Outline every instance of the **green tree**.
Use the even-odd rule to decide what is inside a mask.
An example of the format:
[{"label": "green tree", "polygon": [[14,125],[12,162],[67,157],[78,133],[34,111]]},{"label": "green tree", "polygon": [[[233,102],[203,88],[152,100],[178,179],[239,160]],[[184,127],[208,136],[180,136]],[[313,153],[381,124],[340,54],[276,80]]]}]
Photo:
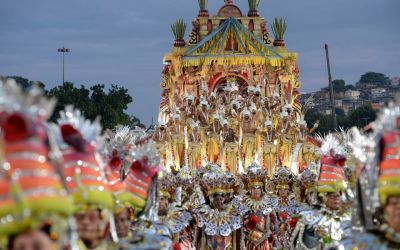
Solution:
[{"label": "green tree", "polygon": [[50,120],[55,121],[59,116],[59,112],[64,109],[66,105],[73,105],[77,108],[81,110],[82,114],[86,117],[90,119],[95,119],[91,116],[95,111],[95,106],[90,97],[90,91],[86,87],[82,85],[78,88],[75,87],[73,83],[69,82],[64,82],[63,84],[53,88],[48,91],[47,95],[53,97],[57,98],[57,103],[53,114]]},{"label": "green tree", "polygon": [[[316,133],[325,134],[334,131],[333,117],[332,115],[328,115],[317,112],[314,110],[310,110],[305,114],[305,119],[308,125],[308,127],[312,127],[318,119],[319,125],[317,129],[315,131]],[[337,116],[336,116],[338,128],[340,127],[345,129],[349,127],[348,124],[348,120],[343,110],[339,108],[335,108]]]},{"label": "green tree", "polygon": [[367,72],[360,77],[359,84],[371,83],[388,84],[389,80],[389,78],[385,75],[381,73],[373,72]]},{"label": "green tree", "polygon": [[346,84],[344,80],[340,79],[341,80],[333,80],[332,83],[333,88],[334,92],[342,92],[346,90],[346,86],[345,86]]},{"label": "green tree", "polygon": [[368,124],[376,119],[376,112],[369,103],[368,105],[365,105],[361,106],[349,113],[348,118],[349,127],[356,126],[361,128]]},{"label": "green tree", "polygon": [[136,116],[128,115],[126,112],[128,106],[133,100],[126,88],[116,85],[112,85],[110,89],[106,93],[104,84],[98,84],[94,85],[88,89],[82,85],[79,88],[75,87],[73,83],[69,82],[65,82],[65,83],[48,91],[48,95],[57,98],[58,102],[54,113],[50,120],[55,121],[59,115],[59,111],[63,110],[66,105],[73,105],[80,110],[88,119],[93,120],[98,116],[100,116],[102,125],[104,129],[111,129],[120,124],[124,125],[145,127]]},{"label": "green tree", "polygon": [[341,108],[335,107],[335,112],[337,116],[345,117],[345,113],[343,109]]}]

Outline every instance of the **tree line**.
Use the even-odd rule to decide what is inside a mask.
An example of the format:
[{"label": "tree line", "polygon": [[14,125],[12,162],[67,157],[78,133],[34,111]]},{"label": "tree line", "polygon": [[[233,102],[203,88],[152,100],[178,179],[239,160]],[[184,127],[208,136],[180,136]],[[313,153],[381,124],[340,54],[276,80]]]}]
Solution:
[{"label": "tree line", "polygon": [[133,102],[133,98],[129,94],[127,89],[118,85],[112,85],[107,91],[104,84],[97,84],[87,87],[83,85],[77,86],[71,82],[64,82],[63,84],[47,90],[45,83],[38,81],[34,81],[18,76],[9,76],[4,78],[12,78],[24,89],[29,88],[34,84],[40,86],[43,90],[46,96],[51,97],[55,97],[58,101],[50,121],[56,121],[59,116],[59,111],[63,110],[66,105],[73,105],[81,111],[87,119],[94,120],[97,116],[101,116],[101,123],[104,129],[111,129],[120,124],[133,127],[137,126],[145,129],[145,125],[136,117],[127,113],[128,105]]}]

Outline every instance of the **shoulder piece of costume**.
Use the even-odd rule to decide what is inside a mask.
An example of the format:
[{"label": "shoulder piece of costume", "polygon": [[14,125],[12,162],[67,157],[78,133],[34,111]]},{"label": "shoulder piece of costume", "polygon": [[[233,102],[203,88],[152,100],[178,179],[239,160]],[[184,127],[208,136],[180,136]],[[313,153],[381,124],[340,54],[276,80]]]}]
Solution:
[{"label": "shoulder piece of costume", "polygon": [[264,195],[262,199],[258,201],[251,198],[250,196],[246,195],[243,199],[243,203],[249,211],[257,212],[261,212],[263,215],[267,215],[269,214],[273,211],[271,207],[271,202],[269,197],[265,195]]},{"label": "shoulder piece of costume", "polygon": [[152,222],[145,222],[146,226],[141,225],[137,228],[132,229],[136,232],[139,232],[134,239],[138,239],[131,242],[121,242],[118,249],[151,250],[168,250],[172,249],[173,244],[172,237],[171,233],[167,226],[163,224]]},{"label": "shoulder piece of costume", "polygon": [[199,219],[198,223],[200,227],[204,227],[205,233],[210,236],[219,235],[224,236],[228,236],[234,231],[241,227],[241,216],[244,215],[239,212],[232,203],[229,203],[224,211],[219,211],[210,207],[209,205],[204,205],[199,209],[195,211]]},{"label": "shoulder piece of costume", "polygon": [[297,203],[294,197],[289,197],[288,201],[287,199],[287,204],[282,205],[282,199],[278,196],[275,195],[275,196],[269,198],[269,202],[271,209],[275,212],[286,212],[291,216],[295,215],[304,210],[304,208]]},{"label": "shoulder piece of costume", "polygon": [[173,234],[179,233],[180,232],[188,226],[189,226],[190,222],[193,218],[190,212],[185,211],[182,207],[178,207],[176,203],[172,203],[169,207],[168,211],[166,216],[162,217],[159,216],[160,221],[162,221],[170,230]]},{"label": "shoulder piece of costume", "polygon": [[376,233],[354,233],[352,238],[351,238],[341,241],[341,247],[344,249],[353,249],[374,250],[396,250],[400,249],[400,245],[399,243],[389,242],[382,236]]}]

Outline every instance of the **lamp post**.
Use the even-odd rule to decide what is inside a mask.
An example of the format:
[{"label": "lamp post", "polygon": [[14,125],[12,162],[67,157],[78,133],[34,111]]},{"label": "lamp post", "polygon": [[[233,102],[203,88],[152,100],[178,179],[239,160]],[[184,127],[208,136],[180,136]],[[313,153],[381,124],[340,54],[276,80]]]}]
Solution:
[{"label": "lamp post", "polygon": [[65,73],[65,63],[64,54],[70,52],[70,49],[69,48],[65,48],[63,45],[63,47],[58,49],[58,52],[61,52],[63,56],[62,55],[63,61],[63,65],[62,63],[63,67],[62,65],[63,69],[62,71],[63,73],[63,78],[62,83],[66,82],[64,81],[65,77],[64,79]]}]

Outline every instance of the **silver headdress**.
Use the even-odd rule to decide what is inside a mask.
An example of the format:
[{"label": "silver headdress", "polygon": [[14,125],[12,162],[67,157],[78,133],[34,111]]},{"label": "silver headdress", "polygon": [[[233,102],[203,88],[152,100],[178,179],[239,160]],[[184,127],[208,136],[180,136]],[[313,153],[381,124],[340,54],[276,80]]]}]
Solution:
[{"label": "silver headdress", "polygon": [[22,113],[30,117],[34,120],[40,119],[41,121],[45,121],[52,115],[56,102],[57,101],[53,98],[50,99],[43,96],[43,90],[35,84],[25,93],[19,85],[12,79],[8,79],[6,82],[0,81],[0,111],[10,112],[17,112]]},{"label": "silver headdress", "polygon": [[[364,154],[365,158],[361,158],[364,164],[358,179],[357,196],[358,202],[356,202],[355,215],[358,220],[358,224],[362,226],[367,230],[373,230],[378,229],[380,225],[376,223],[378,216],[382,213],[381,209],[388,193],[394,192],[400,193],[400,176],[398,173],[400,160],[396,154],[399,155],[398,143],[399,137],[400,103],[390,103],[388,107],[383,109],[378,113],[377,118],[372,124],[372,133],[368,135],[364,135],[357,129],[352,129],[352,139],[354,139],[349,143],[355,154]],[[386,169],[385,166],[392,165],[391,168]],[[381,151],[387,148],[392,150]],[[395,142],[386,141],[391,140]]]},{"label": "silver headdress", "polygon": [[76,109],[71,105],[65,106],[65,110],[60,112],[60,118],[56,120],[58,125],[53,130],[56,134],[58,138],[62,138],[61,132],[59,127],[61,127],[64,125],[71,125],[74,129],[79,131],[82,136],[86,141],[92,145],[98,147],[102,145],[103,139],[101,135],[102,128],[100,122],[100,117],[96,118],[93,122],[85,118],[82,114],[80,110]]},{"label": "silver headdress", "polygon": [[324,155],[344,155],[346,154],[346,150],[345,145],[341,144],[338,138],[338,137],[331,133],[322,138],[321,136],[318,136],[318,140],[322,141],[321,150]]}]

